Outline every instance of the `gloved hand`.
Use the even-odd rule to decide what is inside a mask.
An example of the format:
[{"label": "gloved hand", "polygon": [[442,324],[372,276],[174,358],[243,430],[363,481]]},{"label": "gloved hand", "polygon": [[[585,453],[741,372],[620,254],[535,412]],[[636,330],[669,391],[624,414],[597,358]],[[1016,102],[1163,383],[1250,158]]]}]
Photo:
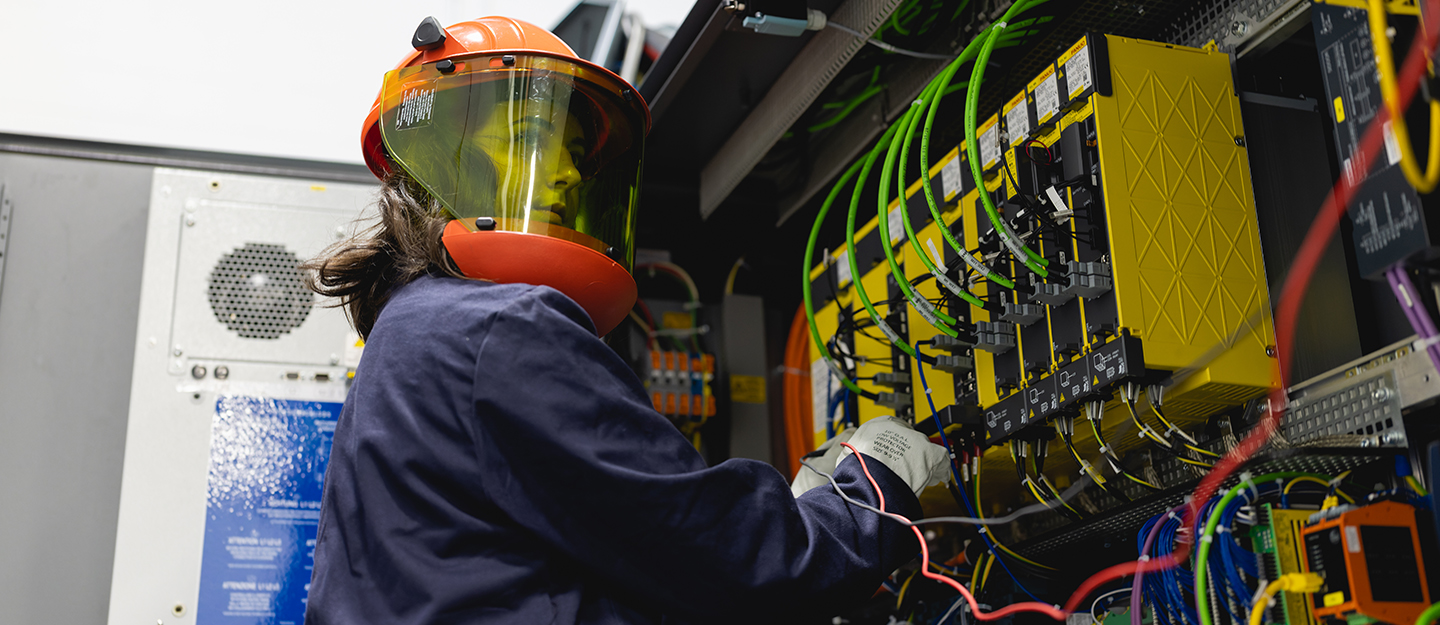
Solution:
[{"label": "gloved hand", "polygon": [[[944,447],[930,442],[926,436],[916,431],[906,422],[888,416],[873,419],[862,424],[848,442],[859,452],[882,462],[903,480],[917,496],[929,486],[943,483],[949,475],[949,456]],[[850,453],[850,449],[842,447],[841,460]]]},{"label": "gloved hand", "polygon": [[[823,443],[813,452],[802,460],[820,471],[833,472],[841,453],[844,448],[840,443],[848,442],[857,430],[852,428],[842,431]],[[827,478],[805,467],[801,466],[791,486],[793,497],[798,497],[809,490],[829,483]],[[813,455],[817,452],[824,452],[817,456]]]}]

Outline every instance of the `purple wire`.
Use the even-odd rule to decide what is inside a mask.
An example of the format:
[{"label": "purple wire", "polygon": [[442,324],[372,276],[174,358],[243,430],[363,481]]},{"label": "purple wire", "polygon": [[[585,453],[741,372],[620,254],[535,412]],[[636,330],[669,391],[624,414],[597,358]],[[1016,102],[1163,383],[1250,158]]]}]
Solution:
[{"label": "purple wire", "polygon": [[[1386,270],[1386,275],[1395,296],[1411,325],[1421,340],[1427,340],[1437,335],[1437,329],[1428,312],[1417,302],[1419,294],[1404,269],[1397,265]],[[1440,345],[1428,345],[1426,351],[1437,371],[1440,372]]]},{"label": "purple wire", "polygon": [[[1142,592],[1145,567],[1138,567],[1135,574],[1130,599],[1130,613],[1132,625],[1141,625],[1142,617]],[[1188,504],[1182,504],[1170,510],[1154,524],[1146,538],[1140,555],[1142,559],[1147,557],[1167,517],[1178,514],[1185,510]]]}]

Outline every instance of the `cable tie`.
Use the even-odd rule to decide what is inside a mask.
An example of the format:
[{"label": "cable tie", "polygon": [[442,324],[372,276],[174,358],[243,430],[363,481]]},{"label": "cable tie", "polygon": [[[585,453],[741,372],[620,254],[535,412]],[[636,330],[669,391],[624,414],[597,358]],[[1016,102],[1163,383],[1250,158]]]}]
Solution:
[{"label": "cable tie", "polygon": [[1149,555],[1141,555],[1138,559],[1139,562],[1149,562],[1151,558],[1150,557]]}]

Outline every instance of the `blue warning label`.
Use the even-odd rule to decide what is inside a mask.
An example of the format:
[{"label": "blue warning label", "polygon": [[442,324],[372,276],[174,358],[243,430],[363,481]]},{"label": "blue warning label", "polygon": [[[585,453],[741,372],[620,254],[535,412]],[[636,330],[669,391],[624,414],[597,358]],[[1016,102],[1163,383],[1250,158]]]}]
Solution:
[{"label": "blue warning label", "polygon": [[341,403],[284,400],[229,395],[218,399],[212,427],[205,534],[196,625],[300,625],[303,621],[313,561],[324,474]]}]

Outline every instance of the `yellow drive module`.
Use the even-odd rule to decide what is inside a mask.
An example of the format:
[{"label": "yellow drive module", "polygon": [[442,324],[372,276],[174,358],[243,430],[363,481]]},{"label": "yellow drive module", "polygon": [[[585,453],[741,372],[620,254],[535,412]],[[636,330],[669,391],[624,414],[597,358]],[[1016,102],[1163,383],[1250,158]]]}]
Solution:
[{"label": "yellow drive module", "polygon": [[[1271,385],[1273,330],[1238,100],[1225,54],[1112,36],[1089,35],[1074,44],[1031,83],[1039,127],[1024,136],[1009,136],[1005,175],[1014,181],[994,197],[1007,219],[1042,225],[1015,229],[1032,233],[1027,246],[1047,258],[1049,275],[1043,278],[1010,261],[996,267],[1016,285],[991,297],[989,316],[976,347],[991,353],[979,384],[993,383],[987,426],[992,445],[1033,423],[1076,410],[1080,401],[1108,395],[1121,383],[1170,383],[1162,392],[1167,416],[1197,419],[1261,395]],[[983,229],[972,242],[988,253],[983,238],[990,226],[983,212],[976,217]]]}]

